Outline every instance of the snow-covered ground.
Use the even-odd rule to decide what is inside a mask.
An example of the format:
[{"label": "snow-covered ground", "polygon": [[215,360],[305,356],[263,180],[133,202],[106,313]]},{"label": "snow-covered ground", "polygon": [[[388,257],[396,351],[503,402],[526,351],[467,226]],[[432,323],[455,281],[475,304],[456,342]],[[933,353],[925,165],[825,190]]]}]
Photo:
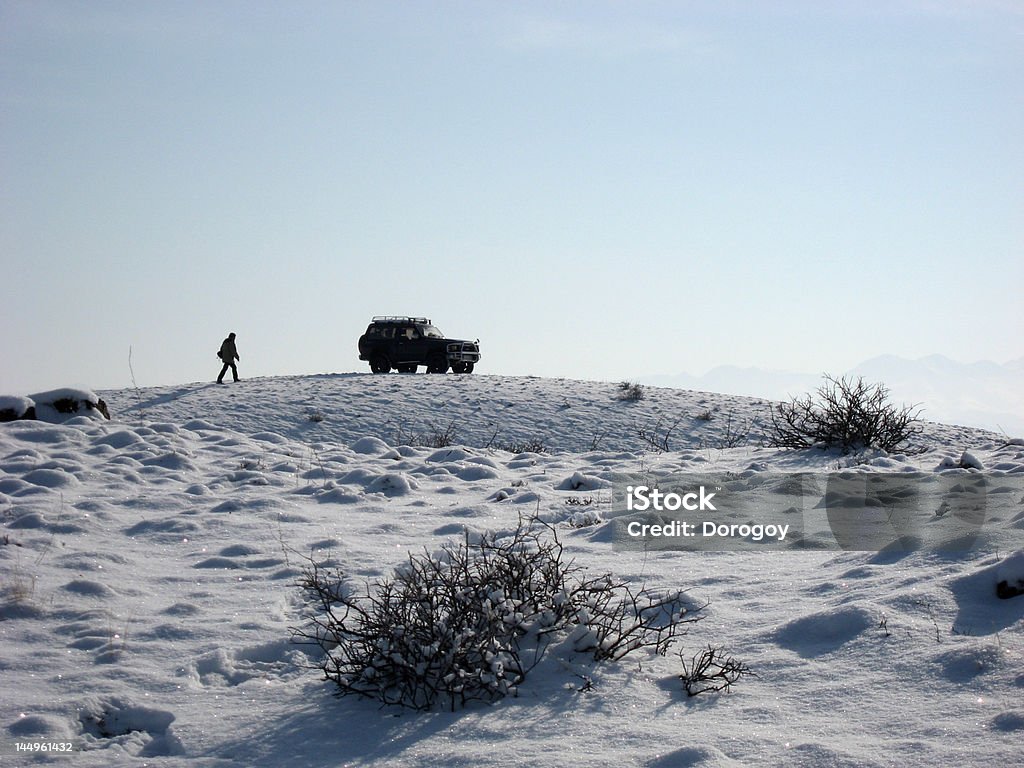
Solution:
[{"label": "snow-covered ground", "polygon": [[[66,760],[68,765],[312,766],[377,765],[907,766],[1020,764],[1024,734],[1024,597],[997,599],[996,582],[1024,579],[1024,444],[994,433],[928,423],[921,454],[842,457],[817,451],[785,452],[759,446],[767,403],[753,399],[651,387],[639,401],[623,400],[618,384],[506,377],[350,374],[270,379],[100,393],[114,417],[108,422],[93,411],[62,423],[18,422],[0,424],[0,766]],[[465,530],[512,531],[521,514],[536,513],[552,523],[577,565],[658,590],[684,589],[709,607],[678,645],[688,657],[709,644],[723,647],[753,670],[727,693],[686,697],[679,657],[641,654],[598,665],[560,650],[527,678],[516,697],[451,713],[382,709],[372,700],[335,697],[289,629],[303,623],[304,599],[296,585],[305,556],[334,561],[360,582],[386,576],[412,552],[435,548]],[[718,552],[648,551],[615,544],[623,522],[612,496],[623,476],[716,472],[746,478],[793,473],[830,473],[847,468],[867,473],[988,478],[985,536],[969,551],[862,552],[791,545]],[[68,759],[15,755],[14,740],[66,740],[83,750]]]}]

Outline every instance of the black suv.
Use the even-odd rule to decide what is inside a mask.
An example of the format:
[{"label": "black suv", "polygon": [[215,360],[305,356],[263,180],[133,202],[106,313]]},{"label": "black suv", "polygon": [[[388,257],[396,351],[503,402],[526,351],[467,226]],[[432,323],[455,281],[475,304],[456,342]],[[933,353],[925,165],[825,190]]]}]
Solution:
[{"label": "black suv", "polygon": [[425,317],[379,316],[374,318],[358,341],[359,360],[369,361],[371,370],[375,373],[387,373],[393,368],[404,373],[414,373],[419,365],[425,365],[428,373],[446,373],[450,367],[454,373],[471,373],[481,357],[479,350],[479,339],[475,342],[448,339]]}]

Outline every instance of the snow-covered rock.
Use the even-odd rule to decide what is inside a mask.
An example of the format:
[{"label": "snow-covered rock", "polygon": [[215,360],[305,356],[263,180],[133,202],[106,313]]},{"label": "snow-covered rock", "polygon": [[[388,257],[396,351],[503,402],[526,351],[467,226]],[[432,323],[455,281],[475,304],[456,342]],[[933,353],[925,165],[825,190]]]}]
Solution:
[{"label": "snow-covered rock", "polygon": [[1013,597],[1024,595],[1024,550],[1020,550],[1011,554],[1001,562],[996,572],[996,585],[997,595],[1001,598],[1007,599]]},{"label": "snow-covered rock", "polygon": [[0,422],[5,422],[23,419],[27,418],[31,419],[35,418],[35,403],[29,398],[17,396],[0,396]]}]

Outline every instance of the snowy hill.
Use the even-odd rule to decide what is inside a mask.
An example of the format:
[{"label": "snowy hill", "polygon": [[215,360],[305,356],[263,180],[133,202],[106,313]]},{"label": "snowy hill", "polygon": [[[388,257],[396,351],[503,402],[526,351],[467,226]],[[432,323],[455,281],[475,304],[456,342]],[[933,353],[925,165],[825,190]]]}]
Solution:
[{"label": "snowy hill", "polygon": [[[623,399],[619,383],[479,375],[432,377],[400,375],[340,374],[248,380],[235,388],[208,383],[134,391],[100,392],[111,409],[125,418],[179,421],[200,418],[246,433],[269,431],[296,439],[348,443],[370,434],[391,443],[424,440],[453,428],[453,441],[476,447],[541,444],[549,451],[646,451],[654,445],[677,450],[715,449],[731,445],[758,446],[770,405],[765,399],[647,386],[640,400]],[[927,422],[927,438],[936,443],[953,446],[985,440],[1005,442],[1005,438],[975,429]]]},{"label": "snowy hill", "polygon": [[[820,452],[783,452],[759,446],[766,403],[750,398],[650,387],[639,401],[624,400],[617,384],[512,377],[350,375],[281,378],[100,393],[114,420],[78,415],[62,424],[17,422],[0,425],[0,644],[2,764],[28,765],[45,759],[13,754],[13,741],[75,742],[74,765],[146,764],[194,766],[325,765],[865,766],[1008,765],[1018,760],[1024,723],[1024,596],[1002,601],[994,593],[998,580],[1019,580],[1024,516],[1024,445],[989,432],[929,423],[921,454],[846,457]],[[709,601],[704,617],[679,644],[687,657],[709,644],[726,648],[755,671],[728,694],[686,697],[675,652],[598,665],[560,650],[522,684],[518,697],[457,712],[411,713],[352,698],[338,699],[310,666],[313,650],[292,643],[290,630],[307,616],[296,585],[305,557],[336,562],[358,583],[387,575],[411,553],[435,548],[463,531],[507,531],[532,512],[550,522],[578,565],[656,590],[687,589],[697,602]],[[987,477],[984,534],[966,551],[847,551],[817,547],[811,538],[735,551],[683,551],[621,546],[622,511],[613,500],[622,478],[711,471],[763,488],[759,503],[790,492],[787,478],[828,476],[847,467],[876,478],[941,477],[962,485]],[[807,498],[806,508],[783,513],[808,520],[824,514],[820,498]],[[929,525],[951,516],[935,509]]]}]

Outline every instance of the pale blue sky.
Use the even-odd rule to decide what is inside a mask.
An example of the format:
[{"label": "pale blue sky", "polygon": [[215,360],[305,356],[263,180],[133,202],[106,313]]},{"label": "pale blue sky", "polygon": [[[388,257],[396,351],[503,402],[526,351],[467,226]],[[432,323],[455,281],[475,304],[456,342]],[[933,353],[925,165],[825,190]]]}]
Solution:
[{"label": "pale blue sky", "polygon": [[211,380],[220,369],[214,353],[227,331],[237,331],[242,376],[369,370],[356,356],[355,342],[372,314],[427,314],[449,335],[482,339],[482,373],[618,379],[731,365],[838,372],[881,353],[1004,361],[1024,355],[1024,4],[1013,2],[403,2],[0,2],[0,258],[2,262],[0,393],[19,394],[55,386],[128,387],[128,348],[139,386]]}]

